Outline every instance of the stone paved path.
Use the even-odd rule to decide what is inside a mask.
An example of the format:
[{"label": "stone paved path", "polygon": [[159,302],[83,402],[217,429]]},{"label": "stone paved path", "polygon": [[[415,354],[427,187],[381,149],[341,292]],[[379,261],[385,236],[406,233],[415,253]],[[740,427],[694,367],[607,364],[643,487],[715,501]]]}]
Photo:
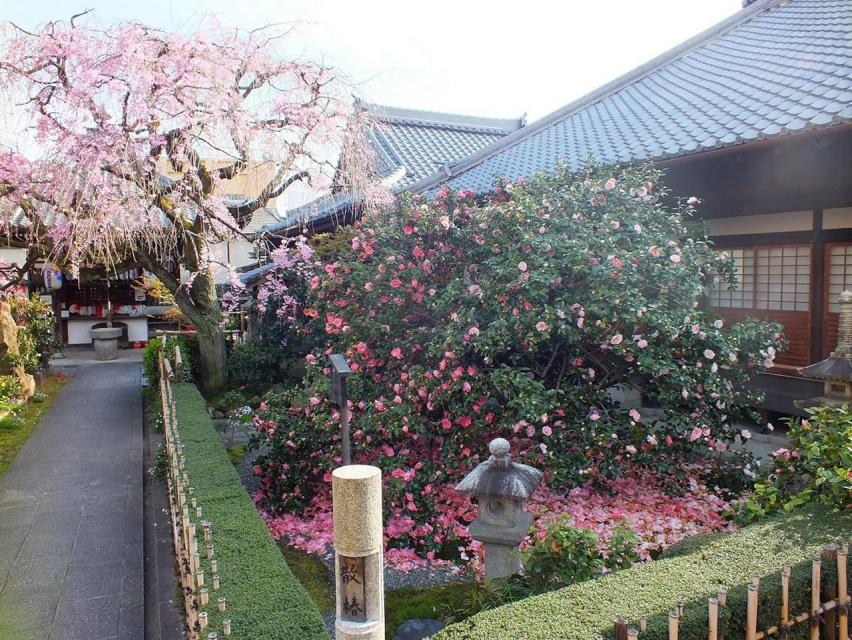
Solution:
[{"label": "stone paved path", "polygon": [[141,366],[137,363],[103,363],[96,365],[75,367],[68,383],[0,481],[0,640],[97,640],[109,638],[143,640],[143,442],[141,396]]}]

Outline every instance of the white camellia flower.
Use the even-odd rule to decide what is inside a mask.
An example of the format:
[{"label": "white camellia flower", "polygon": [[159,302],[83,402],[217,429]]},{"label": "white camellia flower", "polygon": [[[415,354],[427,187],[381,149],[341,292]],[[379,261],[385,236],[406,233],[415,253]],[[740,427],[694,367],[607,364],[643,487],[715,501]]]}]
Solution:
[{"label": "white camellia flower", "polygon": [[710,349],[705,349],[703,353],[704,357],[709,360],[715,358],[715,352]]},{"label": "white camellia flower", "polygon": [[741,432],[743,439],[747,440],[751,438],[752,436],[751,432],[747,429],[743,429]]}]

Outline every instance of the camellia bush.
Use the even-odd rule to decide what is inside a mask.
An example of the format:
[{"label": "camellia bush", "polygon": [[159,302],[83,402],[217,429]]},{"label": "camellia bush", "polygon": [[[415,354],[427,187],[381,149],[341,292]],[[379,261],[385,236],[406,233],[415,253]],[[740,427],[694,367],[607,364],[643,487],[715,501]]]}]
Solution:
[{"label": "camellia bush", "polygon": [[[672,208],[664,206],[659,173],[651,167],[613,168],[592,167],[577,175],[564,169],[523,182],[500,184],[488,198],[442,188],[433,199],[409,196],[396,211],[366,216],[355,226],[350,250],[316,266],[303,307],[305,331],[327,345],[311,354],[303,386],[267,402],[255,419],[260,439],[270,446],[255,470],[263,477],[258,499],[278,533],[299,535],[293,516],[326,518],[331,470],[340,464],[339,414],[329,400],[328,353],[344,353],[354,372],[349,381],[354,459],[384,470],[388,546],[456,560],[475,509],[451,487],[486,456],[488,440],[498,435],[510,440],[514,458],[544,470],[548,492],[557,497],[578,486],[612,494],[626,477],[646,491],[689,496],[687,512],[708,522],[721,501],[707,493],[703,472],[707,459],[718,459],[739,433],[734,424],[749,414],[748,378],[770,364],[784,342],[778,327],[750,320],[729,327],[702,303],[713,283],[735,283],[731,261],[713,249],[692,218],[694,199]],[[643,532],[662,545],[674,539],[655,524]],[[657,499],[659,521],[673,516],[671,502]],[[641,404],[620,401],[641,392]]]}]

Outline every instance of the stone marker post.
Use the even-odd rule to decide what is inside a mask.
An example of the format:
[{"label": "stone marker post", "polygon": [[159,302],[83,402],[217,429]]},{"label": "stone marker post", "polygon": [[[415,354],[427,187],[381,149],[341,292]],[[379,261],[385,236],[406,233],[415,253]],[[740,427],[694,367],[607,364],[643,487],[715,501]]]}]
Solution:
[{"label": "stone marker post", "polygon": [[332,474],[336,591],[336,640],[383,640],[385,636],[384,624],[383,577],[383,544],[381,472],[378,468],[366,465],[347,465],[334,470]]}]

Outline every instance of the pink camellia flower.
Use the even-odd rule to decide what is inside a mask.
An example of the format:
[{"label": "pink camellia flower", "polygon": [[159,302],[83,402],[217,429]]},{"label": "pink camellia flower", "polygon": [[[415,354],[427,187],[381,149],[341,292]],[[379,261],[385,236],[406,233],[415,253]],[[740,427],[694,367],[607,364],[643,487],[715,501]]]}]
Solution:
[{"label": "pink camellia flower", "polygon": [[606,190],[611,190],[615,188],[616,184],[616,180],[613,176],[606,181],[605,186]]},{"label": "pink camellia flower", "polygon": [[527,271],[528,267],[527,263],[524,261],[520,261],[517,266],[518,268],[522,273]]},{"label": "pink camellia flower", "polygon": [[396,359],[402,359],[403,355],[402,351],[399,347],[395,347],[391,352],[391,356]]},{"label": "pink camellia flower", "polygon": [[623,335],[619,333],[618,333],[613,336],[612,337],[609,342],[613,345],[618,345],[622,343],[623,339]]},{"label": "pink camellia flower", "polygon": [[320,404],[320,400],[319,398],[314,396],[314,397],[309,398],[309,400],[310,404],[315,406]]},{"label": "pink camellia flower", "polygon": [[698,334],[700,331],[700,324],[696,323],[691,326],[691,332],[694,334]]},{"label": "pink camellia flower", "polygon": [[535,327],[539,332],[543,332],[548,330],[548,325],[543,321],[539,321],[535,326]]},{"label": "pink camellia flower", "polygon": [[637,448],[633,445],[628,445],[624,448],[628,453],[633,454],[637,453]]},{"label": "pink camellia flower", "polygon": [[463,383],[463,389],[464,393],[470,393],[472,387],[470,383],[466,381],[466,382]]},{"label": "pink camellia flower", "polygon": [[366,282],[364,285],[364,289],[369,292],[372,292],[374,288],[374,287],[373,283],[369,282]]},{"label": "pink camellia flower", "polygon": [[383,402],[380,400],[375,400],[374,403],[375,408],[380,412],[385,410],[385,406]]},{"label": "pink camellia flower", "polygon": [[589,416],[589,419],[593,421],[598,421],[601,417],[597,410],[592,410],[592,411]]},{"label": "pink camellia flower", "polygon": [[676,264],[680,262],[682,257],[678,254],[673,254],[669,257],[670,261]]},{"label": "pink camellia flower", "polygon": [[547,436],[551,436],[552,435],[552,431],[551,427],[546,425],[542,429],[542,431],[543,435]]},{"label": "pink camellia flower", "polygon": [[477,327],[473,326],[468,329],[468,333],[471,337],[475,337],[479,336],[480,332],[480,331]]},{"label": "pink camellia flower", "polygon": [[640,339],[637,343],[637,346],[641,349],[645,349],[648,345],[648,341],[643,338],[644,339]]},{"label": "pink camellia flower", "polygon": [[443,429],[447,430],[451,429],[452,425],[451,421],[447,418],[443,418],[441,421],[441,425]]},{"label": "pink camellia flower", "polygon": [[633,420],[638,421],[640,420],[641,416],[638,410],[634,408],[632,408],[629,413],[630,416]]},{"label": "pink camellia flower", "polygon": [[611,261],[612,266],[616,269],[621,269],[623,266],[623,262],[620,258],[616,257],[614,257]]},{"label": "pink camellia flower", "polygon": [[703,353],[704,357],[708,359],[709,360],[713,359],[716,355],[714,351],[710,349],[705,349]]},{"label": "pink camellia flower", "polygon": [[529,425],[526,430],[526,433],[528,437],[533,437],[535,434],[536,430],[534,426],[533,425]]},{"label": "pink camellia flower", "polygon": [[661,254],[661,250],[660,248],[656,246],[651,246],[648,251],[651,255],[655,257],[659,257]]},{"label": "pink camellia flower", "polygon": [[703,435],[703,431],[701,427],[695,427],[692,431],[690,435],[690,441],[693,442],[699,439]]}]

